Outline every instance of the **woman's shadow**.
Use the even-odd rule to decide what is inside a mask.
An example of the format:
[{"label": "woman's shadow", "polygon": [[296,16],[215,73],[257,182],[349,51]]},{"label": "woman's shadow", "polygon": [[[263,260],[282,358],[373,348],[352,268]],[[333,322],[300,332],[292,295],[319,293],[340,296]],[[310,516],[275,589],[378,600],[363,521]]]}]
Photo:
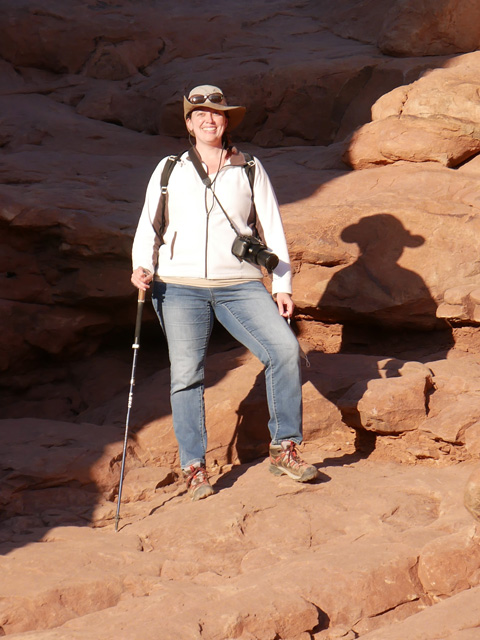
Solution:
[{"label": "woman's shadow", "polygon": [[[377,356],[383,361],[384,377],[398,376],[400,368],[405,360],[425,361],[443,359],[454,344],[451,325],[436,316],[437,304],[422,277],[416,272],[401,266],[398,262],[406,248],[420,248],[426,241],[421,235],[412,235],[394,215],[383,213],[365,217],[343,229],[340,238],[347,243],[356,243],[359,248],[359,256],[353,264],[338,271],[330,280],[324,293],[318,303],[318,318],[327,323],[340,323],[342,327],[341,343],[338,352],[343,354]],[[341,411],[345,421],[356,429],[355,453],[331,461],[337,464],[345,464],[361,457],[365,458],[375,449],[376,434],[361,428],[359,414],[355,420],[351,406],[349,418]],[[356,381],[357,404],[363,396],[370,380],[380,376],[379,367],[365,366],[361,379]],[[322,354],[313,354],[312,361],[321,366]],[[323,394],[334,403],[339,399],[334,395]]]},{"label": "woman's shadow", "polygon": [[436,316],[437,305],[422,277],[417,273],[398,264],[405,248],[418,248],[426,242],[421,235],[413,235],[405,228],[400,220],[391,214],[382,213],[365,217],[344,229],[340,235],[342,242],[358,244],[360,254],[353,264],[337,272],[331,279],[317,306],[320,319],[329,322],[341,323],[343,327],[340,353],[364,352],[378,354],[377,345],[400,353],[408,350],[408,344],[401,340],[409,338],[414,346],[418,335],[427,350],[435,349],[437,343],[440,351],[446,353],[454,345],[450,324]]}]

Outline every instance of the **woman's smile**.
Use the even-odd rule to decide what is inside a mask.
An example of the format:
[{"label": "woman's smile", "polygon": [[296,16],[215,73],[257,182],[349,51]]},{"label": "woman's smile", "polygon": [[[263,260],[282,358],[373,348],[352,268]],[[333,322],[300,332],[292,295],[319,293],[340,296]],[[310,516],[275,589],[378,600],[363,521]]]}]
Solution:
[{"label": "woman's smile", "polygon": [[187,124],[189,130],[196,138],[201,140],[203,135],[208,139],[221,140],[226,128],[228,122],[227,118],[223,112],[207,108],[203,109],[199,109],[192,112]]}]

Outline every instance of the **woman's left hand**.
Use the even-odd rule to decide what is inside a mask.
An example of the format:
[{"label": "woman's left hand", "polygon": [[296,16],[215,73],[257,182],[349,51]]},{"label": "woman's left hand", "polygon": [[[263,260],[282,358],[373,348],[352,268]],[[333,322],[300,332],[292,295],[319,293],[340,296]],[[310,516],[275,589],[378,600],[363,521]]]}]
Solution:
[{"label": "woman's left hand", "polygon": [[282,292],[276,294],[276,301],[279,311],[280,315],[285,318],[291,318],[293,314],[294,309],[295,305],[289,293],[280,293]]}]

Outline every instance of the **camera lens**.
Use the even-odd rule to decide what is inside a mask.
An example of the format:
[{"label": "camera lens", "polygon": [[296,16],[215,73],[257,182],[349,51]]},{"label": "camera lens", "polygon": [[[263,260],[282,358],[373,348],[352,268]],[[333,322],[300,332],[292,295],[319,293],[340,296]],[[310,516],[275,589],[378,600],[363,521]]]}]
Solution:
[{"label": "camera lens", "polygon": [[256,256],[258,264],[265,267],[270,274],[274,270],[278,264],[279,260],[277,256],[272,252],[266,249],[262,249]]}]

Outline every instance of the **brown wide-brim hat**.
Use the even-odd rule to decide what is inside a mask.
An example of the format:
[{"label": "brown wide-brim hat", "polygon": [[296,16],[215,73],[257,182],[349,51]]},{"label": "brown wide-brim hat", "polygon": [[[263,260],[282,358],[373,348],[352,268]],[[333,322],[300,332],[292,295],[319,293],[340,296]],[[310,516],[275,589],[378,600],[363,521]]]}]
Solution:
[{"label": "brown wide-brim hat", "polygon": [[[228,118],[228,123],[226,129],[229,132],[238,126],[243,119],[246,111],[246,107],[228,105],[225,97],[221,89],[215,86],[209,85],[202,85],[196,87],[190,91],[188,98],[184,96],[184,119],[186,120],[188,115],[196,109],[209,108],[219,111],[225,112]],[[206,99],[200,103],[193,103],[189,101],[193,96],[202,96]],[[220,102],[213,102],[208,98],[213,94],[218,94],[222,96]]]}]

